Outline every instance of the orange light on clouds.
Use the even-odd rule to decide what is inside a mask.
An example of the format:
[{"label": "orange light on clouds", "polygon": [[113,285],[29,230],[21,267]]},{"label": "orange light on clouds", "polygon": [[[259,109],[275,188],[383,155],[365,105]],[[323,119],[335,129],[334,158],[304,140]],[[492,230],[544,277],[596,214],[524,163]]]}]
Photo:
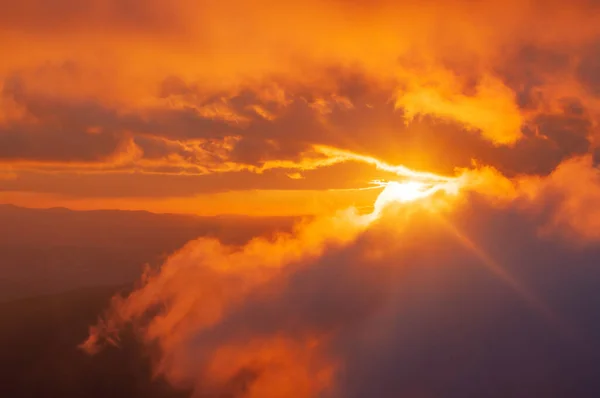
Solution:
[{"label": "orange light on clouds", "polygon": [[[220,2],[167,1],[135,2],[123,9],[116,2],[99,0],[84,9],[55,7],[41,0],[29,0],[8,5],[0,17],[0,45],[12,54],[0,65],[0,202],[33,207],[63,206],[78,210],[110,208],[212,215],[226,213],[256,215],[321,214],[352,206],[366,211],[386,201],[399,201],[430,196],[435,191],[453,192],[454,181],[501,198],[519,197],[514,181],[521,173],[548,174],[571,156],[593,151],[597,146],[600,102],[593,93],[595,84],[590,46],[600,35],[599,12],[587,1],[511,1],[477,3],[461,1],[287,2],[229,0]],[[316,173],[348,163],[358,163],[375,168],[368,179],[343,172],[332,173],[326,178],[344,181],[344,190],[329,190]],[[173,193],[162,176],[227,176],[228,182],[211,189],[217,179],[193,180],[199,189]],[[368,181],[379,178],[396,181],[371,190]],[[473,158],[490,169],[464,169]],[[72,179],[58,190],[46,180]],[[145,194],[122,193],[123,187],[139,187]],[[101,174],[108,177],[99,184],[86,177]],[[244,183],[248,174],[260,177],[254,185]],[[417,187],[416,182],[433,183],[429,188]],[[154,182],[139,175],[160,175]],[[456,166],[466,170],[447,177]]]}]

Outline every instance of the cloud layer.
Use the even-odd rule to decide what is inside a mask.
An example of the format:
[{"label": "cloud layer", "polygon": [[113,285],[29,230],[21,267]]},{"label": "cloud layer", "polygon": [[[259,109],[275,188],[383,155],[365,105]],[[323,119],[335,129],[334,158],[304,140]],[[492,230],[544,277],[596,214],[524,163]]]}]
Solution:
[{"label": "cloud layer", "polygon": [[[580,0],[566,4],[557,1],[451,2],[316,2],[170,1],[154,0],[150,2],[97,0],[83,8],[67,0],[44,1],[30,0],[6,6],[0,21],[0,44],[10,55],[0,68],[0,161],[3,197],[22,203],[24,192],[36,192],[43,203],[72,203],[76,200],[124,197],[123,186],[130,187],[129,202],[144,197],[162,198],[189,198],[188,204],[207,191],[282,190],[322,190],[325,180],[340,188],[356,188],[382,176],[367,165],[352,165],[352,173],[339,166],[341,160],[315,151],[315,146],[324,145],[398,164],[452,174],[455,167],[468,167],[473,159],[495,167],[507,176],[547,174],[568,158],[596,152],[599,84],[594,72],[599,60],[597,2]],[[167,181],[173,190],[150,189]],[[80,185],[81,174],[91,182]]]},{"label": "cloud layer", "polygon": [[[407,204],[391,203],[376,219],[350,211],[300,224],[294,232],[271,240],[258,238],[238,249],[204,238],[191,242],[169,258],[159,271],[146,275],[140,287],[127,297],[118,297],[81,347],[92,353],[107,343],[118,344],[119,332],[130,324],[155,357],[155,372],[180,388],[193,389],[195,396],[268,397],[391,397],[407,395],[421,397],[504,396],[593,397],[600,389],[594,370],[600,365],[598,309],[594,297],[600,282],[600,273],[596,266],[600,253],[595,223],[599,215],[584,204],[594,199],[600,181],[589,160],[583,157],[563,166],[547,177],[501,183],[502,175],[485,168],[471,174],[463,195],[456,197],[441,194]],[[589,197],[568,176],[589,173]],[[492,192],[477,181],[489,182],[493,178],[499,179],[493,186],[506,188]],[[488,175],[478,180],[475,173]]]}]

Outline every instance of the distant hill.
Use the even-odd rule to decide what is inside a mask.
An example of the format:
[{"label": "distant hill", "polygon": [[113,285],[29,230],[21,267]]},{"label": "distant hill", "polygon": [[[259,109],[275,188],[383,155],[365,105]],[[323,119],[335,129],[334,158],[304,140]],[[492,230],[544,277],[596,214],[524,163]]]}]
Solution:
[{"label": "distant hill", "polygon": [[59,397],[63,398],[98,397],[129,398],[176,398],[190,396],[185,392],[175,391],[162,380],[152,378],[149,360],[132,336],[123,335],[122,347],[106,349],[92,358],[76,348],[87,337],[88,329],[107,306],[110,298],[116,293],[130,288],[133,281],[137,280],[145,264],[159,264],[166,256],[199,236],[211,236],[231,245],[239,245],[256,236],[268,236],[277,231],[290,230],[296,218],[259,218],[230,216],[204,217],[131,211],[72,211],[64,208],[32,209],[0,204],[0,369],[0,395],[13,398]]},{"label": "distant hill", "polygon": [[64,398],[96,397],[127,398],[176,398],[190,396],[184,392],[173,391],[162,379],[152,379],[150,361],[132,337],[125,335],[120,348],[107,348],[91,358],[76,347],[87,337],[88,328],[107,305],[111,296],[124,288],[118,287],[95,287],[62,293],[0,303],[0,369],[0,384],[1,396],[15,398],[59,397]]},{"label": "distant hill", "polygon": [[228,244],[242,244],[252,238],[290,229],[296,219],[291,217],[278,217],[262,218],[227,216],[205,217],[175,214],[157,214],[141,211],[102,210],[94,211],[73,211],[65,208],[35,209],[23,208],[10,205],[0,205],[0,301],[48,293],[53,293],[88,286],[108,286],[132,282],[138,278],[145,264],[158,264],[168,255],[192,239],[202,236],[214,237]]}]

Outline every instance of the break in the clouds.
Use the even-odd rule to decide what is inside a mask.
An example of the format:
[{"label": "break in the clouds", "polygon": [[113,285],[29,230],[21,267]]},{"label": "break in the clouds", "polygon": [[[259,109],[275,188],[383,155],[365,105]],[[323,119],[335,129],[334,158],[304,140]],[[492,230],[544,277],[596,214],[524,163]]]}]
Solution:
[{"label": "break in the clouds", "polygon": [[[314,146],[325,145],[411,167],[453,174],[456,167],[468,167],[473,160],[496,168],[506,175],[547,174],[568,158],[593,152],[597,146],[598,80],[594,73],[598,60],[598,5],[593,1],[507,2],[368,2],[192,2],[187,0],[142,2],[93,1],[84,7],[69,1],[29,1],[6,5],[0,20],[0,42],[6,55],[0,70],[0,160],[3,175],[16,176],[7,192],[41,192],[72,197],[72,193],[43,191],[44,181],[73,179],[82,174],[108,174],[102,190],[80,188],[75,197],[117,197],[123,178],[135,187],[141,173],[160,184],[164,176],[188,176],[191,183],[199,176],[222,174],[224,190],[247,190],[244,173],[257,174],[256,190],[266,186],[284,190],[320,189],[321,184],[311,171],[332,167],[343,161],[320,154]],[[374,170],[364,182],[344,172],[335,176],[340,186],[362,187],[378,175]],[[197,195],[206,190],[206,185],[198,184]]]}]

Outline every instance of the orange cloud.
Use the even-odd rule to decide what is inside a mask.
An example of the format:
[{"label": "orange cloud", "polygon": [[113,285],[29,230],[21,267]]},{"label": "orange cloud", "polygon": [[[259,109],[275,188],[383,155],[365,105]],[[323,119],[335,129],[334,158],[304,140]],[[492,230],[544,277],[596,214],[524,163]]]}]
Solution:
[{"label": "orange cloud", "polygon": [[461,89],[451,86],[456,84],[452,76],[445,76],[440,82],[411,84],[408,89],[400,91],[396,102],[396,107],[403,109],[409,121],[420,114],[428,114],[466,124],[467,128],[479,130],[485,138],[497,145],[508,145],[513,144],[522,137],[521,130],[524,121],[520,111],[515,102],[515,93],[498,80],[484,76],[481,82],[477,85],[475,94],[471,96],[463,94]]},{"label": "orange cloud", "polygon": [[600,237],[598,230],[600,217],[594,204],[600,199],[600,172],[590,155],[571,158],[563,162],[546,177],[521,175],[510,180],[493,168],[486,166],[478,166],[472,169],[461,170],[458,179],[460,185],[465,192],[471,191],[483,196],[489,201],[501,207],[518,206],[528,213],[536,215],[543,214],[550,217],[540,229],[541,235],[560,236],[568,239],[575,243],[584,243],[597,242]]},{"label": "orange cloud", "polygon": [[[65,2],[29,0],[8,6],[0,19],[0,45],[12,54],[0,68],[0,163],[11,167],[18,179],[32,173],[125,174],[133,186],[142,174],[182,176],[239,173],[238,183],[246,172],[258,174],[281,190],[289,184],[273,177],[276,170],[313,189],[321,184],[305,172],[368,159],[448,175],[457,167],[468,167],[473,158],[509,177],[521,174],[547,174],[568,157],[589,153],[597,144],[598,100],[594,68],[597,57],[593,44],[600,36],[597,7],[587,1],[563,2],[438,2],[301,2],[202,2],[153,0],[149,3],[130,2],[128,7],[111,0],[95,0],[85,9],[67,7]],[[334,176],[347,186],[360,184],[349,174]],[[318,152],[324,147],[339,150],[336,156]],[[240,191],[242,185],[233,183],[224,190]],[[90,203],[98,203],[100,195],[95,194]]]},{"label": "orange cloud", "polygon": [[[111,312],[98,326],[93,328],[90,337],[81,347],[92,353],[106,340],[114,342],[118,340],[118,332],[124,323],[135,321],[146,342],[158,341],[162,355],[157,369],[174,384],[181,385],[197,384],[197,388],[221,393],[233,387],[236,394],[241,390],[252,396],[279,396],[292,391],[300,397],[311,397],[328,385],[333,364],[319,353],[320,341],[328,336],[320,334],[309,334],[298,339],[287,337],[238,341],[232,338],[229,343],[211,348],[200,342],[197,353],[181,351],[181,345],[193,338],[190,332],[203,329],[208,330],[222,321],[231,310],[260,286],[266,287],[265,294],[277,294],[279,287],[268,288],[271,281],[285,274],[287,266],[320,256],[324,251],[351,241],[368,223],[367,218],[348,211],[331,218],[323,218],[298,226],[293,235],[282,234],[271,241],[261,238],[251,241],[240,251],[224,246],[217,241],[203,238],[191,243],[171,257],[159,273],[150,273],[144,277],[146,285],[126,300],[115,298]],[[146,313],[152,306],[170,302],[168,311],[146,323]],[[199,282],[203,286],[190,295],[189,286]],[[207,374],[199,377],[195,369],[204,368]],[[248,372],[249,380],[237,380]],[[241,386],[234,385],[239,381]]]},{"label": "orange cloud", "polygon": [[0,170],[0,180],[13,180],[17,178],[17,175],[9,168],[5,169],[7,170]]},{"label": "orange cloud", "polygon": [[600,171],[593,164],[591,156],[583,156],[574,158],[564,162],[546,179],[534,179],[530,184],[536,184],[536,189],[530,191],[529,196],[533,202],[533,206],[542,206],[546,201],[553,204],[552,218],[543,229],[543,233],[564,235],[575,242],[597,242],[600,238],[599,228],[600,224],[600,213],[595,205],[600,199]]}]

